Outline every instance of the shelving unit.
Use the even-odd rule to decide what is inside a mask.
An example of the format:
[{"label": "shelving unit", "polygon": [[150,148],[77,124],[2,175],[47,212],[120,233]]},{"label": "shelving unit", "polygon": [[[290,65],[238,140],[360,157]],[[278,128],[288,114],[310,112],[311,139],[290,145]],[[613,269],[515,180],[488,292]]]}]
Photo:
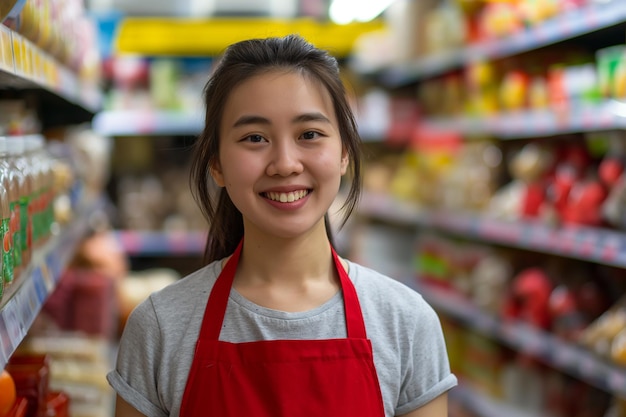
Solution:
[{"label": "shelving unit", "polygon": [[[100,87],[95,81],[87,81],[86,75],[75,72],[25,37],[2,24],[0,19],[0,90],[13,99],[27,100],[37,113],[42,129],[62,127],[89,122],[95,113],[101,109],[103,99]],[[49,295],[53,292],[79,243],[89,231],[91,215],[104,208],[105,202],[99,197],[89,197],[93,193],[82,190],[71,198],[80,199],[79,207],[72,207],[75,214],[70,222],[61,226],[41,247],[34,248],[30,262],[7,288],[0,302],[0,370],[4,368],[18,346],[26,336]],[[17,17],[25,4],[25,0],[20,0],[12,3],[11,18]]]},{"label": "shelving unit", "polygon": [[95,131],[104,136],[115,136],[119,137],[144,135],[148,136],[185,135],[196,135],[201,132],[204,124],[202,114],[185,111],[141,110],[112,110],[98,113],[94,118],[92,125]]},{"label": "shelving unit", "polygon": [[626,395],[626,368],[608,362],[583,348],[571,343],[566,342],[548,333],[539,330],[521,322],[504,322],[482,311],[460,296],[416,281],[404,280],[423,295],[433,307],[460,321],[470,328],[499,341],[519,352],[532,355],[552,367],[582,380],[603,390],[622,397]]},{"label": "shelving unit", "polygon": [[82,82],[78,76],[60,64],[43,51],[19,34],[0,24],[0,86],[22,89],[39,89],[53,94],[61,101],[78,107],[93,114],[100,109],[102,102],[102,95],[97,85],[92,85]]},{"label": "shelving unit", "polygon": [[[104,136],[119,137],[148,136],[196,136],[201,133],[204,126],[204,115],[200,112],[193,112],[186,110],[147,110],[108,110],[97,113],[92,122],[92,128],[99,134]],[[362,130],[360,133],[364,142],[372,142],[379,141],[383,130]]]},{"label": "shelving unit", "polygon": [[[626,1],[588,2],[588,6],[561,12],[554,17],[497,40],[469,44],[462,48],[443,52],[375,69],[356,70],[366,81],[397,93],[399,103],[411,93],[416,101],[423,97],[425,102],[416,125],[403,130],[408,138],[413,134],[417,141],[424,137],[424,147],[436,147],[439,132],[444,150],[451,136],[470,142],[489,138],[501,149],[504,160],[529,141],[572,140],[563,145],[586,143],[583,134],[626,129],[626,103],[623,98],[570,102],[566,105],[552,104],[543,109],[488,113],[498,106],[514,68],[519,68],[520,77],[535,76],[547,84],[560,82],[554,72],[555,64],[562,64],[565,73],[583,62],[595,71],[598,79],[606,74],[602,56],[592,52],[623,43],[626,30]],[[527,259],[540,261],[551,255],[619,268],[626,268],[626,230],[600,228],[569,224],[549,224],[538,219],[513,219],[496,218],[494,213],[424,207],[383,194],[374,194],[365,192],[357,212],[357,223],[371,223],[371,231],[381,227],[381,221],[400,237],[412,230],[418,235],[421,230],[434,231],[433,243],[441,236],[452,237],[450,245],[425,245],[424,263],[433,262],[429,267],[436,269],[435,263],[449,261],[452,268],[463,268],[461,259],[437,253],[449,248],[452,252],[457,238],[483,246],[495,245],[535,252]],[[408,276],[401,280],[414,288],[438,311],[461,325],[459,333],[481,335],[516,352],[536,358],[558,373],[571,376],[615,398],[626,398],[626,368],[598,355],[574,341],[570,342],[520,321],[509,321],[481,309],[458,293],[414,278],[411,260],[407,260]],[[546,413],[532,414],[524,413],[476,392],[462,378],[460,386],[451,392],[450,398],[482,417],[501,416],[546,416]],[[404,188],[412,168],[428,171],[423,177],[437,176],[436,170],[450,161],[436,160],[434,168],[411,160],[408,155],[398,173],[398,183]],[[581,52],[582,60],[564,58],[567,53],[551,47],[558,45]],[[355,249],[365,248],[363,258],[375,255],[368,244],[354,240]],[[483,69],[489,85],[479,85],[473,77]],[[563,97],[573,96],[577,80],[571,85],[563,85]],[[461,109],[472,109],[472,113],[455,116],[434,116],[435,113],[457,114]],[[393,171],[392,161],[381,157],[381,169]],[[413,46],[422,50],[431,46],[426,39]],[[454,157],[444,151],[439,154],[434,150],[434,158]],[[433,5],[432,16],[441,16],[442,10]],[[542,51],[554,51],[554,59],[545,58]],[[389,137],[389,151],[399,148]],[[466,375],[470,383],[475,376],[469,369]],[[453,180],[458,185],[460,175],[455,170]],[[424,38],[435,35],[430,28]],[[430,188],[419,195],[430,196]],[[527,91],[518,91],[520,100]],[[414,20],[407,19],[399,22],[408,24]],[[374,240],[365,230],[361,234]],[[474,116],[473,112],[482,112],[483,116]],[[382,134],[380,142],[388,140]],[[367,228],[361,224],[354,229]],[[426,113],[433,108],[433,116]],[[456,278],[451,271],[449,279]],[[383,186],[375,182],[378,190]]]},{"label": "shelving unit", "polygon": [[[552,254],[621,267],[626,267],[626,234],[602,229],[572,226],[559,228],[549,227],[540,223],[524,221],[505,222],[474,215],[461,215],[454,213],[430,212],[418,209],[412,204],[391,199],[387,196],[366,194],[361,203],[358,214],[395,223],[402,223],[410,227],[431,228],[477,240]],[[608,362],[576,344],[564,341],[552,335],[520,322],[503,322],[498,318],[483,312],[468,300],[454,293],[437,288],[410,277],[401,281],[419,291],[434,308],[460,321],[467,327],[504,343],[516,351],[529,354],[540,359],[550,366],[578,378],[612,394],[626,396],[626,369]]]},{"label": "shelving unit", "polygon": [[507,221],[491,218],[486,215],[452,212],[444,210],[433,211],[418,208],[411,204],[393,199],[385,195],[366,194],[362,200],[359,213],[369,217],[374,217],[390,222],[401,223],[422,228],[429,228],[476,240],[593,262],[626,268],[626,234],[619,231],[572,225],[558,227],[550,226],[538,221],[526,220]]},{"label": "shelving unit", "polygon": [[131,256],[170,256],[193,255],[203,255],[206,241],[206,233],[200,232],[144,232],[127,230],[125,231],[117,231],[113,234],[126,253]]},{"label": "shelving unit", "polygon": [[84,236],[88,229],[90,215],[101,208],[104,203],[100,200],[85,202],[76,218],[56,236],[50,239],[45,245],[34,252],[31,262],[23,273],[9,288],[0,303],[0,369],[3,369],[9,359],[28,331],[49,295],[53,292],[66,266],[70,260],[78,243]]},{"label": "shelving unit", "polygon": [[496,114],[486,118],[473,117],[447,118],[436,118],[426,119],[423,123],[430,129],[435,130],[463,132],[468,135],[492,135],[504,140],[509,139],[522,139],[543,137],[577,133],[626,129],[626,103],[614,100],[594,104],[582,103],[558,110],[547,110],[524,111]]},{"label": "shelving unit", "polygon": [[[450,398],[454,401],[461,403],[465,408],[482,417],[499,417],[503,416],[512,417],[539,417],[539,415],[518,409],[505,403],[493,400],[480,392],[464,385],[459,385],[450,392]],[[546,415],[541,414],[541,417],[550,417]]]},{"label": "shelving unit", "polygon": [[476,44],[463,49],[426,57],[401,65],[396,65],[380,70],[376,75],[382,84],[388,87],[397,87],[410,84],[420,80],[439,75],[459,68],[477,59],[495,59],[522,53],[588,34],[622,24],[626,21],[626,3],[620,2],[613,2],[608,4],[596,4],[580,9],[575,9],[564,13],[537,26],[526,29],[516,34],[500,40]]}]

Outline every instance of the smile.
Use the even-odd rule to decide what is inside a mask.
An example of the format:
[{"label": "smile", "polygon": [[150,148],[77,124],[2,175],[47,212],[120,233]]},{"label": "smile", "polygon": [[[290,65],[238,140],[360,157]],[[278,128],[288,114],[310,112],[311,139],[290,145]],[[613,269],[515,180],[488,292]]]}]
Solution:
[{"label": "smile", "polygon": [[262,196],[271,200],[284,203],[288,203],[300,200],[309,194],[309,190],[300,190],[286,193],[276,192],[268,192],[262,193]]}]

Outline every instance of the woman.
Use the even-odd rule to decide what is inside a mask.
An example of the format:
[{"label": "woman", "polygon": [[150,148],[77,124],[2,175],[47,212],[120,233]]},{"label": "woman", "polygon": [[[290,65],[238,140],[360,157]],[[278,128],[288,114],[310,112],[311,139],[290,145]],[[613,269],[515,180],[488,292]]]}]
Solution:
[{"label": "woman", "polygon": [[107,376],[118,395],[116,416],[337,416],[380,417],[387,416],[442,417],[447,415],[447,391],[457,383],[450,371],[443,337],[437,316],[418,294],[403,285],[372,270],[338,257],[332,247],[326,214],[338,193],[341,179],[350,167],[352,184],[345,206],[346,219],[357,203],[360,190],[359,135],[339,77],[337,61],[298,36],[238,42],[227,49],[205,89],[206,125],[198,140],[192,168],[193,191],[210,224],[205,267],[146,299],[130,316],[121,341],[116,369]]}]

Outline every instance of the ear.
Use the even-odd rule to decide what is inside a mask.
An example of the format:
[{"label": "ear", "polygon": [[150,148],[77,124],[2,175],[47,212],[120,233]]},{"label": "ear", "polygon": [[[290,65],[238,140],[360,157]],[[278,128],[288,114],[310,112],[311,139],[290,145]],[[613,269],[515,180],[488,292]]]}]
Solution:
[{"label": "ear", "polygon": [[210,174],[215,182],[219,187],[223,187],[226,185],[225,184],[221,167],[219,161],[214,161],[216,162],[211,163],[210,170]]},{"label": "ear", "polygon": [[349,155],[346,149],[344,148],[342,155],[340,165],[341,163],[341,175],[345,175],[347,171],[347,168],[349,164],[349,159],[350,161]]}]

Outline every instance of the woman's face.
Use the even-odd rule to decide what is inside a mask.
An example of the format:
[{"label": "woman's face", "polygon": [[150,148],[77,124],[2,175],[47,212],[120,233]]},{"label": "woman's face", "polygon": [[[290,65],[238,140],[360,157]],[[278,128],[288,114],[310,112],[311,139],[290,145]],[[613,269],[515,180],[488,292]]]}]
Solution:
[{"label": "woman's face", "polygon": [[212,169],[212,174],[218,185],[225,187],[231,199],[243,216],[246,234],[254,231],[283,238],[297,237],[317,228],[323,230],[323,217],[337,195],[341,177],[347,170],[348,157],[343,148],[331,96],[321,84],[298,73],[277,70],[252,77],[232,90],[226,102],[220,126],[220,148],[219,161]]}]

